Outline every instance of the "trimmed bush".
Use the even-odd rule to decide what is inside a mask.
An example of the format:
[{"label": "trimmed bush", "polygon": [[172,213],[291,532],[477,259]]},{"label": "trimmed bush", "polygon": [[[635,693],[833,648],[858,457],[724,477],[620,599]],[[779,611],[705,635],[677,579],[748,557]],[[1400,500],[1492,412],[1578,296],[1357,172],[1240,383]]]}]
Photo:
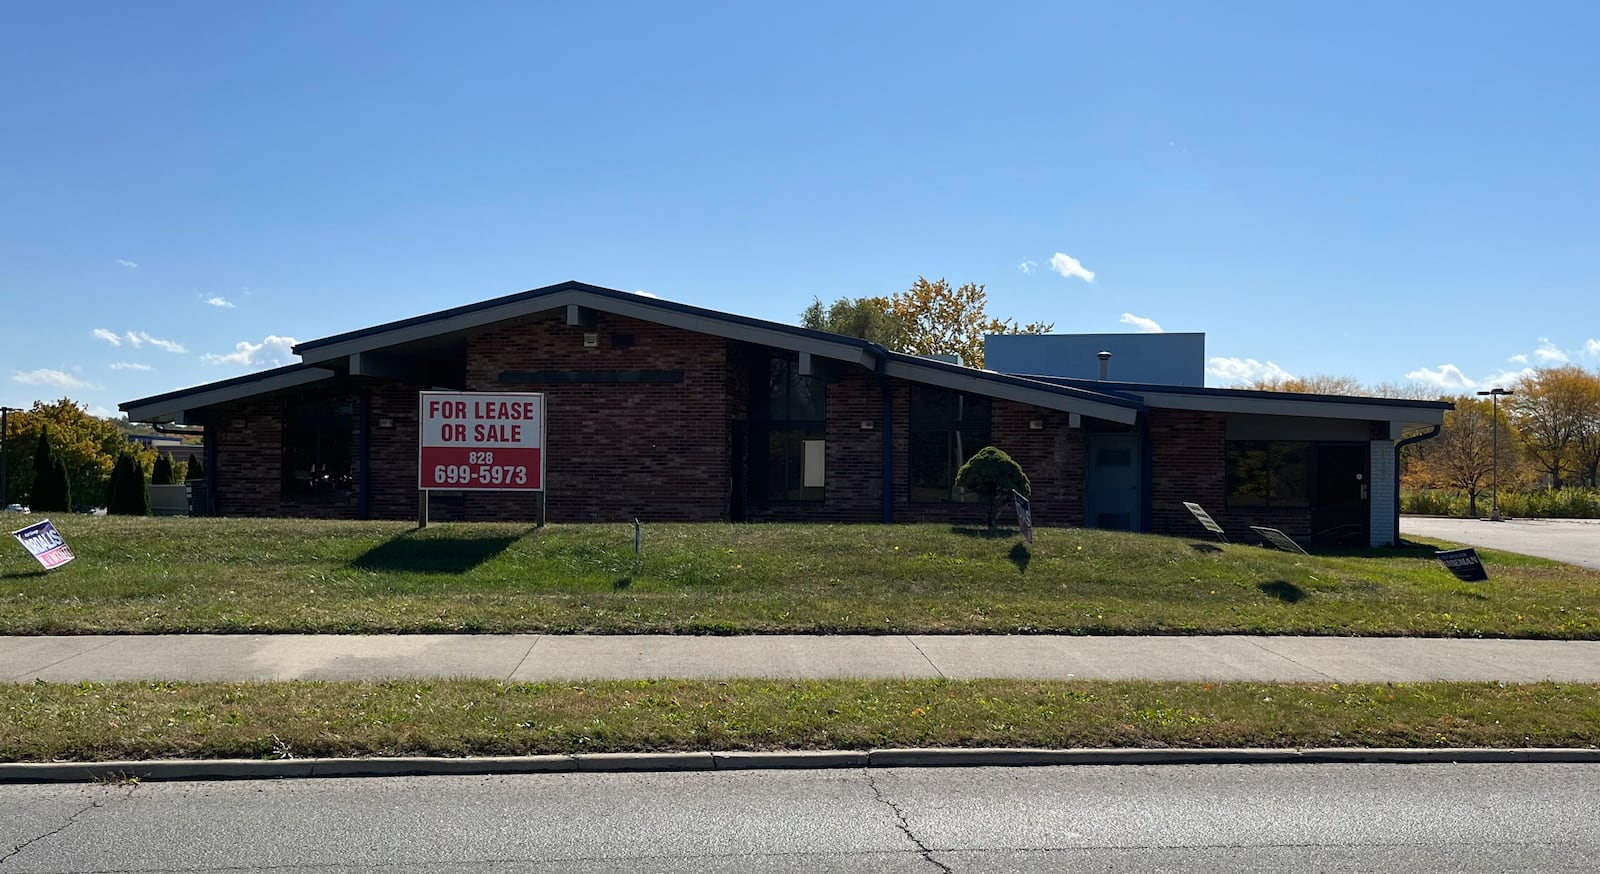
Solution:
[{"label": "trimmed bush", "polygon": [[1026,496],[1031,493],[1031,486],[1028,478],[1014,459],[998,448],[990,446],[980,450],[960,468],[957,474],[957,484],[963,488],[976,492],[984,497],[986,502],[986,521],[990,529],[994,529],[999,502],[1014,490]]},{"label": "trimmed bush", "polygon": [[107,515],[151,515],[143,468],[131,454],[123,453],[118,458],[112,473],[108,492]]},{"label": "trimmed bush", "polygon": [[34,477],[29,496],[30,508],[35,512],[70,512],[70,491],[64,464],[55,453],[48,436],[48,426],[40,430],[34,458]]},{"label": "trimmed bush", "polygon": [[206,474],[202,463],[195,453],[191,453],[188,457],[185,478],[188,480],[200,480],[205,478]]},{"label": "trimmed bush", "polygon": [[175,482],[172,463],[169,457],[165,455],[159,455],[154,464],[150,482],[153,485],[170,485]]}]

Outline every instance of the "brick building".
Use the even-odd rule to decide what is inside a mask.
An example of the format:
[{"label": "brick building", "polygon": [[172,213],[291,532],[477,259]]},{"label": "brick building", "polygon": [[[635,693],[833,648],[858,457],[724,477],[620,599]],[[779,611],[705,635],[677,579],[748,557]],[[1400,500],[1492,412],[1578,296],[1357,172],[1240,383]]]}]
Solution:
[{"label": "brick building", "polygon": [[[892,352],[865,341],[570,282],[299,344],[302,363],[124,403],[131,420],[204,426],[210,505],[219,515],[407,519],[417,515],[419,391],[541,392],[546,401],[546,512],[552,523],[621,520],[689,521],[978,522],[982,510],[954,484],[956,468],[977,449],[993,443],[1015,457],[1032,480],[1035,525],[1121,528],[1188,535],[1200,530],[1181,502],[1200,502],[1230,531],[1261,523],[1319,542],[1393,543],[1397,537],[1396,444],[1435,433],[1449,404],[1008,375]],[[429,514],[436,520],[530,519],[535,507],[528,494],[434,491]]]}]

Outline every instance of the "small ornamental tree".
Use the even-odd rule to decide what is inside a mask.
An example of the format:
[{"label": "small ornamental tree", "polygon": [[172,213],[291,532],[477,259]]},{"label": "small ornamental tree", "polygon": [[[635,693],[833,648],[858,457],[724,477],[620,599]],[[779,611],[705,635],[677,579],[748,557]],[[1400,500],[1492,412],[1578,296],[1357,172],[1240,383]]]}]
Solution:
[{"label": "small ornamental tree", "polygon": [[107,514],[112,515],[150,515],[150,507],[143,469],[133,455],[125,453],[118,457],[112,472],[108,495]]},{"label": "small ornamental tree", "polygon": [[1030,494],[1031,488],[1029,480],[1018,464],[1007,453],[990,445],[980,450],[960,468],[957,474],[957,484],[984,497],[986,505],[987,524],[990,529],[995,528],[999,502],[1014,490],[1026,496]]},{"label": "small ornamental tree", "polygon": [[62,481],[64,468],[55,453],[46,428],[40,430],[34,457],[34,474],[29,501],[33,512],[70,511],[70,496]]},{"label": "small ornamental tree", "polygon": [[58,509],[62,511],[71,511],[72,505],[70,479],[66,465],[60,455],[53,457],[50,474],[52,494],[58,499]]},{"label": "small ornamental tree", "polygon": [[192,453],[188,456],[185,478],[188,480],[200,480],[205,478],[205,471],[201,461],[196,454]]},{"label": "small ornamental tree", "polygon": [[154,464],[150,481],[152,485],[170,485],[174,483],[173,466],[169,457],[163,454],[158,457]]}]

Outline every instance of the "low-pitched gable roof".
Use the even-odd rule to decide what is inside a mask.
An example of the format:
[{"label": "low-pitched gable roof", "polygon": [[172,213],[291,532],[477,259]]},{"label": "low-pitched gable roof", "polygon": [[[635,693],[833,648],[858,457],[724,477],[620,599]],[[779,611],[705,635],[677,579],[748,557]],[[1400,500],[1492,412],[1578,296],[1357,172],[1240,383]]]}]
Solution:
[{"label": "low-pitched gable roof", "polygon": [[1136,399],[1112,395],[1090,388],[1054,384],[1029,378],[991,372],[894,352],[862,339],[723,312],[572,281],[299,343],[291,350],[302,358],[303,364],[128,402],[120,406],[135,420],[181,420],[184,411],[331,378],[336,371],[357,372],[361,356],[396,347],[458,335],[482,327],[553,310],[594,310],[763,346],[813,355],[875,369],[881,364],[888,376],[1124,423],[1133,423],[1143,405]]}]

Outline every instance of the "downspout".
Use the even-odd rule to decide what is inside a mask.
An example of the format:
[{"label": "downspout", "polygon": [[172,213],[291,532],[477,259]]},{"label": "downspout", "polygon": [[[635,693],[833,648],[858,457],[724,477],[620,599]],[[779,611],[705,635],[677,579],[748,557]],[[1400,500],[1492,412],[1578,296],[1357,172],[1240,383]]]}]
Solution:
[{"label": "downspout", "polygon": [[205,471],[206,475],[205,484],[207,515],[214,516],[220,515],[217,502],[219,470],[217,465],[218,451],[217,447],[219,430],[208,425],[203,428],[204,435]]},{"label": "downspout", "polygon": [[361,393],[357,398],[359,412],[358,465],[358,518],[363,521],[370,519],[370,435],[369,428],[370,396]]},{"label": "downspout", "polygon": [[1400,491],[1401,461],[1400,454],[1403,447],[1436,437],[1442,431],[1442,425],[1434,425],[1428,431],[1397,441],[1395,445],[1394,472],[1394,520],[1393,543],[1397,548],[1401,542],[1400,533],[1401,498]]},{"label": "downspout", "polygon": [[1153,449],[1149,416],[1148,411],[1141,411],[1138,415],[1138,425],[1141,447],[1141,500],[1140,511],[1141,517],[1139,531],[1148,532],[1153,531]]},{"label": "downspout", "polygon": [[893,523],[893,494],[892,394],[886,368],[890,352],[880,344],[868,343],[866,348],[876,358],[874,372],[880,387],[882,412],[881,489],[881,523],[888,524]]}]

